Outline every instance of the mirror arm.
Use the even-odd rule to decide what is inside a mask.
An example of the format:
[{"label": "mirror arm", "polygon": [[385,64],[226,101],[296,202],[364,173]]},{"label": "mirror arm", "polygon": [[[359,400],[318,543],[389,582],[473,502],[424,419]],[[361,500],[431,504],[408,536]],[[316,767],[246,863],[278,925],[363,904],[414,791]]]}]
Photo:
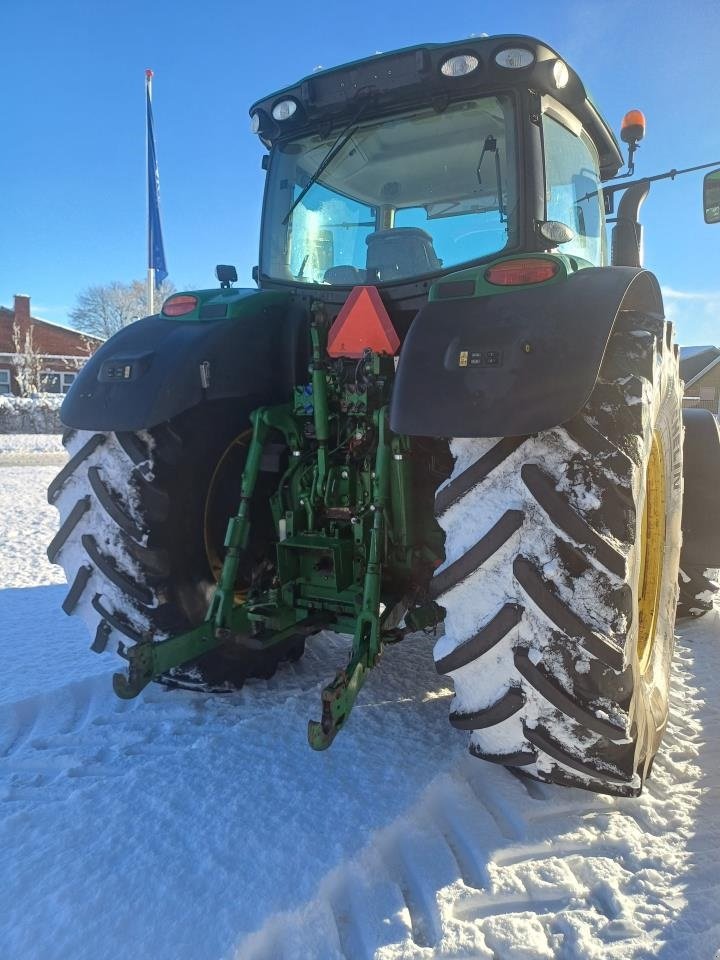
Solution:
[{"label": "mirror arm", "polygon": [[[619,191],[623,191],[628,190],[638,184],[648,182],[652,183],[660,180],[667,179],[674,180],[677,176],[688,173],[720,166],[720,161],[703,164],[679,170],[673,169],[665,173],[659,174],[628,183],[618,183],[602,188],[605,194],[613,194]],[[616,177],[612,179],[623,179],[620,177]]]}]

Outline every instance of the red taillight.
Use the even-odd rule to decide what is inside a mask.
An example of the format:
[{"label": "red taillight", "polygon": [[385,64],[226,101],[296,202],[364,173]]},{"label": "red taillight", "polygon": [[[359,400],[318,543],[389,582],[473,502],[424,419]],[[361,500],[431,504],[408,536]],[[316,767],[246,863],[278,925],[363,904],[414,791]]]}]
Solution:
[{"label": "red taillight", "polygon": [[163,315],[175,317],[185,315],[195,310],[198,304],[198,298],[192,295],[178,294],[168,298],[163,305],[162,310]]},{"label": "red taillight", "polygon": [[535,259],[519,259],[506,261],[489,267],[485,273],[485,279],[490,283],[498,285],[521,285],[538,283],[552,279],[558,273],[558,265],[555,261]]}]

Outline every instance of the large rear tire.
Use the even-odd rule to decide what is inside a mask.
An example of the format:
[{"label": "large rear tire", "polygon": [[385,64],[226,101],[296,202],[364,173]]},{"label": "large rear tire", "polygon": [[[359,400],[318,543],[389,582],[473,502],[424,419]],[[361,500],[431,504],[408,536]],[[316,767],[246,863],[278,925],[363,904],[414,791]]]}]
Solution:
[{"label": "large rear tire", "polygon": [[531,437],[453,440],[450,446],[456,462],[451,477],[436,493],[436,514],[446,534],[446,560],[433,580],[436,599],[446,610],[446,632],[434,649],[438,671],[452,675],[455,688],[451,724],[471,731],[470,752],[481,758],[511,766],[539,779],[614,794],[637,795],[659,747],[667,720],[681,533],[682,475],[681,387],[670,325],[635,313],[620,314],[594,392],[583,410],[565,425]]},{"label": "large rear tire", "polygon": [[[60,511],[60,529],[47,550],[49,559],[63,567],[70,587],[62,609],[83,618],[97,652],[148,639],[155,641],[186,631],[204,619],[213,587],[227,519],[237,508],[243,458],[243,436],[247,437],[249,412],[235,404],[214,404],[192,410],[168,423],[140,433],[104,433],[69,430],[63,439],[71,458],[50,485],[47,499]],[[223,689],[239,687],[249,677],[270,677],[282,659],[297,659],[303,652],[301,639],[282,655],[275,651],[212,652],[190,666],[173,671],[165,680],[183,686]],[[256,564],[264,561],[274,534],[266,500],[277,479],[277,472],[262,474],[255,494],[258,505],[247,561],[239,579],[249,579]]]}]

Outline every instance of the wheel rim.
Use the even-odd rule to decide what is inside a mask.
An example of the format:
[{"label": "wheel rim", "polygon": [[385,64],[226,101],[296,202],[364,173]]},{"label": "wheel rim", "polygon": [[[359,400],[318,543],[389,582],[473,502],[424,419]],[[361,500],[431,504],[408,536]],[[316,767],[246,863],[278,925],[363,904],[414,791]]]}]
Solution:
[{"label": "wheel rim", "polygon": [[656,431],[653,435],[651,451],[646,472],[646,494],[641,527],[641,560],[639,586],[637,652],[641,673],[646,671],[651,659],[660,604],[666,529],[666,499],[664,461],[662,440]]}]

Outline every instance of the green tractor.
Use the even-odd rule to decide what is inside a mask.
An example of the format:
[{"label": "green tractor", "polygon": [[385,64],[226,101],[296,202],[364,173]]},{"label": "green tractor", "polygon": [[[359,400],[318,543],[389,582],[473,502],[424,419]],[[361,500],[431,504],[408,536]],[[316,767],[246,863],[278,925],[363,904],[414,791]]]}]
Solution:
[{"label": "green tractor", "polygon": [[[310,746],[325,749],[346,722],[361,686],[384,649],[414,630],[437,631],[436,666],[454,681],[451,725],[469,732],[471,753],[546,781],[615,794],[637,795],[660,744],[667,718],[681,545],[683,422],[678,356],[656,278],[642,268],[640,207],[654,178],[605,185],[624,165],[618,144],[572,69],[548,45],[526,36],[500,36],[404,49],[317,73],[254,104],[250,112],[267,173],[256,290],[236,288],[234,267],[218,266],[219,289],[176,293],[159,312],[124,329],[102,346],[79,374],[61,409],[70,459],[48,489],[62,521],[47,553],[65,569],[70,586],[63,608],[87,621],[96,651],[116,648],[129,667],[113,681],[118,696],[133,697],[151,680],[202,690],[229,690],[303,655],[306,637],[326,628],[353,636],[349,661],[323,691],[318,719],[308,724]],[[720,468],[720,438],[710,414],[691,419],[698,524],[692,561],[702,569],[720,566],[720,512],[712,508],[712,474]],[[643,131],[641,115],[632,112],[622,131],[631,155]],[[604,231],[620,193],[610,255]],[[706,219],[713,217],[713,180],[707,180]]]}]

